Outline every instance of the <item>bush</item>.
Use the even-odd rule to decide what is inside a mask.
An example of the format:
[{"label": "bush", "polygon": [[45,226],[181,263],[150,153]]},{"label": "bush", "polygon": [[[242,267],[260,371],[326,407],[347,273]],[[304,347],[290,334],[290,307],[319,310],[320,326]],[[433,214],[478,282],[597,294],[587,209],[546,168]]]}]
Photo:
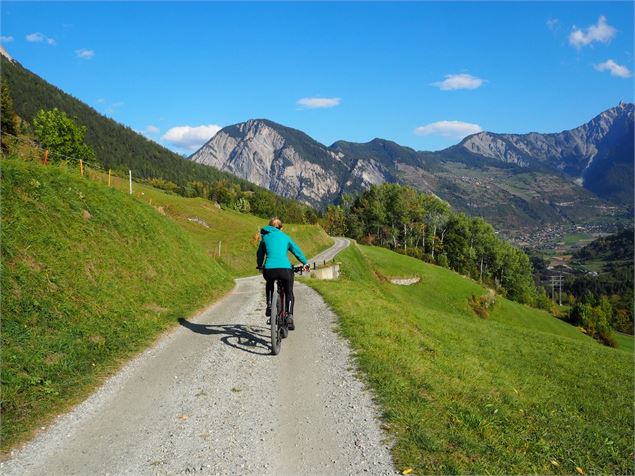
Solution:
[{"label": "bush", "polygon": [[442,267],[447,268],[449,268],[449,264],[447,255],[443,254],[439,254],[437,257],[437,264]]},{"label": "bush", "polygon": [[490,291],[489,293],[481,296],[477,296],[473,295],[469,298],[469,304],[476,314],[483,319],[487,319],[490,313],[493,309],[496,304],[496,296],[494,292]]},{"label": "bush", "polygon": [[572,309],[569,315],[568,321],[572,324],[582,327],[588,334],[600,342],[608,346],[617,347],[617,342],[614,337],[614,334],[609,322],[612,313],[612,309],[607,298],[602,298],[599,305],[594,307],[589,304],[584,304],[578,303]]}]

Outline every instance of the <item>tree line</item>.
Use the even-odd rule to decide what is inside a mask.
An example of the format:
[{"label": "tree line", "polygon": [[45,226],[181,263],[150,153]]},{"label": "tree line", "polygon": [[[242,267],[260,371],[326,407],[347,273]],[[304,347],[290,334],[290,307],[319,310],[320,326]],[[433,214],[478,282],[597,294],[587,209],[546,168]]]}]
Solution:
[{"label": "tree line", "polygon": [[538,294],[533,280],[531,262],[526,254],[498,237],[492,226],[480,218],[452,211],[447,203],[432,195],[419,192],[412,187],[393,184],[384,184],[373,186],[356,197],[344,196],[340,205],[330,205],[323,216],[322,223],[328,233],[334,235],[345,235],[364,243],[381,246],[443,266],[497,288],[510,299],[529,304],[540,304]]}]

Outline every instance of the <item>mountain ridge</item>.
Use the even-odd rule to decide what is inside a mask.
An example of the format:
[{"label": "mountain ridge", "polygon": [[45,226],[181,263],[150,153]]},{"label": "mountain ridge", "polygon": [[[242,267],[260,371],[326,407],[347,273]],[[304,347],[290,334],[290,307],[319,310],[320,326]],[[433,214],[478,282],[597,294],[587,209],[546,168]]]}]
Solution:
[{"label": "mountain ridge", "polygon": [[632,205],[632,181],[633,157],[628,151],[629,139],[632,135],[633,103],[620,103],[577,128],[558,133],[498,134],[484,131],[467,137],[458,144],[440,151],[419,151],[386,139],[376,138],[364,143],[339,140],[327,147],[301,131],[267,120],[251,120],[222,129],[189,158],[234,174],[286,196],[304,201],[321,208],[340,200],[345,193],[355,194],[374,184],[394,182],[412,185],[419,189],[439,196],[461,211],[482,216],[498,226],[529,227],[546,223],[578,223],[600,216],[615,214],[615,208]]}]

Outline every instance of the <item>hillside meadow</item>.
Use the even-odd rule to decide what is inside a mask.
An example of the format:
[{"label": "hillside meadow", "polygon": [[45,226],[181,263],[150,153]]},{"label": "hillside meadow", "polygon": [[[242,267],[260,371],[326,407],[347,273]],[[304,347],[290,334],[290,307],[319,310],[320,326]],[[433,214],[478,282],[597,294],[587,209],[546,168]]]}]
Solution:
[{"label": "hillside meadow", "polygon": [[[164,331],[175,326],[179,317],[189,316],[233,288],[233,278],[255,273],[256,230],[266,221],[249,215],[218,209],[209,200],[185,198],[136,184],[133,195],[105,186],[93,177],[79,177],[78,170],[2,158],[0,162],[2,178],[2,225],[1,229],[2,275],[2,350],[2,452],[29,438],[33,431],[83,399],[128,359],[151,344]],[[288,225],[288,229],[309,256],[327,247],[331,241],[320,227]],[[224,242],[220,259],[215,253],[219,241]],[[188,219],[194,217],[204,221],[207,227]]]},{"label": "hillside meadow", "polygon": [[[229,209],[225,209],[210,201],[202,198],[185,198],[175,194],[168,193],[143,183],[133,183],[133,194],[136,198],[148,204],[180,225],[206,251],[207,255],[216,259],[230,272],[237,276],[246,276],[255,274],[255,254],[258,244],[257,233],[268,221],[262,218]],[[309,259],[332,244],[332,240],[320,227],[313,225],[285,224],[284,231],[291,235]],[[128,179],[111,176],[111,187],[128,193],[129,187]],[[90,179],[108,185],[108,177],[106,173],[95,170],[89,170]]]},{"label": "hillside meadow", "polygon": [[[489,293],[475,282],[446,269],[383,249],[355,245],[340,253],[343,275],[338,282],[309,280],[305,281],[321,293],[340,318],[339,331],[351,341],[361,372],[374,391],[383,412],[383,422],[396,443],[392,452],[398,469],[423,474],[633,474],[633,364],[632,343],[616,349],[603,346],[567,324],[543,312],[498,297],[488,319],[479,318],[469,305],[470,297]],[[412,286],[396,286],[387,277],[407,277],[420,276],[420,282]]]}]

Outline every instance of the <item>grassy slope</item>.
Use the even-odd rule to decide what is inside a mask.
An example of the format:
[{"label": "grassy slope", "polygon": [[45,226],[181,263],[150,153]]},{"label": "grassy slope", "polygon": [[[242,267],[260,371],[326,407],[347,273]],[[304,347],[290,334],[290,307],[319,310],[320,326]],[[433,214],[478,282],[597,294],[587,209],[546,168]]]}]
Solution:
[{"label": "grassy slope", "polygon": [[[221,210],[210,201],[200,198],[187,199],[173,194],[169,194],[146,185],[134,183],[133,188],[134,195],[157,208],[161,207],[162,211],[185,229],[206,251],[208,255],[216,257],[218,253],[218,242],[221,241],[221,263],[234,274],[240,276],[255,274],[255,254],[257,246],[256,236],[261,227],[267,223],[264,219],[230,210]],[[333,240],[319,227],[312,225],[300,225],[290,224],[285,226],[284,231],[291,235],[308,258],[329,247]],[[114,188],[128,191],[128,181],[114,176],[111,183]],[[107,183],[107,176],[91,170],[91,178]],[[197,218],[203,220],[209,228],[188,219]]]},{"label": "grassy slope", "polygon": [[[253,273],[255,244],[249,241],[263,221],[252,216],[220,210],[202,199],[187,199],[135,184],[135,189],[144,192],[139,198],[105,187],[93,180],[80,179],[75,171],[10,160],[0,160],[2,181],[2,450],[28,437],[30,432],[83,398],[106,376],[118,368],[124,360],[145,347],[163,330],[173,325],[178,317],[189,314],[231,288],[234,276]],[[297,228],[298,241],[310,255],[328,246],[330,240],[319,227],[306,226]],[[211,257],[219,238],[224,242],[222,261]],[[196,215],[211,224],[209,229],[186,219]],[[163,216],[143,200],[163,206],[168,216]],[[84,219],[84,209],[92,215]]]},{"label": "grassy slope", "polygon": [[[492,473],[503,474],[551,473],[572,474],[577,466],[590,473],[633,473],[633,372],[631,351],[605,347],[545,313],[501,299],[489,320],[479,319],[468,307],[470,294],[483,294],[485,290],[473,282],[447,270],[379,248],[351,247],[339,255],[344,275],[338,282],[310,281],[340,315],[342,333],[352,341],[361,368],[375,390],[396,441],[394,455],[398,468],[415,468],[419,474]],[[422,276],[420,284],[407,287],[394,286],[382,276]]]}]

